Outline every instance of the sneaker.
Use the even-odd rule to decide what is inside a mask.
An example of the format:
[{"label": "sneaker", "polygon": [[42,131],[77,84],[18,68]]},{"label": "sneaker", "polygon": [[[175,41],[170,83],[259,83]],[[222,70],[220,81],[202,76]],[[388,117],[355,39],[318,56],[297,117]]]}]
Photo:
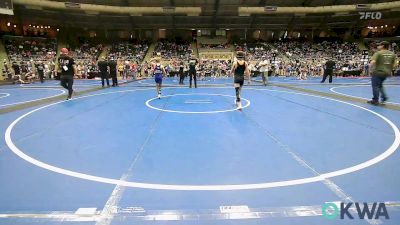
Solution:
[{"label": "sneaker", "polygon": [[161,98],[161,94],[158,94],[157,97],[159,100]]},{"label": "sneaker", "polygon": [[242,109],[242,106],[241,101],[238,101],[237,104],[237,109]]},{"label": "sneaker", "polygon": [[73,97],[70,96],[68,96],[66,100],[69,100]]},{"label": "sneaker", "polygon": [[370,100],[366,102],[373,105],[379,105],[379,102],[375,100]]},{"label": "sneaker", "polygon": [[388,99],[387,97],[382,97],[381,102],[381,103],[385,103]]}]

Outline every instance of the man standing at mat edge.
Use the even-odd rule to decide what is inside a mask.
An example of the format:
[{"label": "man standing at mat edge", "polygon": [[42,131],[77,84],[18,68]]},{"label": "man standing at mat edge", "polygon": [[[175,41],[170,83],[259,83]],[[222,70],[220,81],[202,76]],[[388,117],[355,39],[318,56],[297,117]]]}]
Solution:
[{"label": "man standing at mat edge", "polygon": [[185,66],[183,61],[181,61],[179,67],[179,75],[180,79],[179,81],[179,85],[183,85],[184,83],[184,79],[185,75],[184,72],[184,68]]},{"label": "man standing at mat edge", "polygon": [[388,50],[390,43],[386,41],[381,41],[377,47],[378,51],[373,55],[370,65],[371,71],[371,80],[373,96],[372,100],[367,102],[374,105],[379,105],[379,96],[383,104],[388,99],[384,91],[383,83],[387,77],[391,75],[393,69],[396,65],[396,57],[394,53]]},{"label": "man standing at mat edge", "polygon": [[107,87],[110,87],[109,80],[108,65],[109,67],[107,60],[106,62],[104,55],[99,62],[98,60],[98,66],[100,73],[102,84],[103,89],[105,84],[104,80],[105,81],[106,79]]},{"label": "man standing at mat edge", "polygon": [[192,57],[189,61],[189,71],[190,81],[189,79],[190,84],[189,87],[192,88],[192,79],[194,79],[194,85],[196,89],[197,87],[197,76],[196,78],[197,74],[196,67],[198,63],[198,60],[196,58]]},{"label": "man standing at mat edge", "polygon": [[109,69],[110,71],[110,75],[112,79],[112,86],[114,87],[118,86],[117,71],[117,61],[115,59],[111,58],[108,62]]},{"label": "man standing at mat edge", "polygon": [[76,69],[74,59],[68,56],[68,49],[66,48],[62,48],[61,50],[61,54],[58,59],[58,65],[59,69],[58,70],[60,73],[60,85],[66,89],[68,90],[68,95],[67,100],[71,99],[72,98],[73,88],[73,78],[76,73]]},{"label": "man standing at mat edge", "polygon": [[332,59],[328,59],[326,62],[324,71],[323,78],[321,82],[322,83],[324,83],[327,77],[329,76],[329,83],[332,83],[332,79],[334,67],[335,67],[335,63]]}]

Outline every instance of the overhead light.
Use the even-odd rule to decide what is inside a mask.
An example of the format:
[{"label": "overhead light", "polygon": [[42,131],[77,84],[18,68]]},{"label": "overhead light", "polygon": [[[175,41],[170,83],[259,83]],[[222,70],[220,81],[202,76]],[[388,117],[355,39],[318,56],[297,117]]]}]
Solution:
[{"label": "overhead light", "polygon": [[29,26],[30,27],[32,27],[31,23]]},{"label": "overhead light", "polygon": [[51,28],[49,25],[48,28]]},{"label": "overhead light", "polygon": [[8,21],[7,26],[10,26],[12,24],[9,22]]},{"label": "overhead light", "polygon": [[14,28],[16,28],[16,25],[14,25]]},{"label": "overhead light", "polygon": [[228,28],[225,30],[229,31],[231,29]]},{"label": "overhead light", "polygon": [[200,30],[196,31],[199,33],[202,31]]},{"label": "overhead light", "polygon": [[382,29],[384,26],[381,26]]},{"label": "overhead light", "polygon": [[393,29],[395,29],[395,26],[393,26]]},{"label": "overhead light", "polygon": [[193,28],[192,28],[191,30],[197,30]]},{"label": "overhead light", "polygon": [[385,25],[386,29],[388,26],[389,25]]},{"label": "overhead light", "polygon": [[374,28],[376,29],[379,28],[375,26]]},{"label": "overhead light", "polygon": [[41,29],[43,29],[43,26],[41,26]]},{"label": "overhead light", "polygon": [[61,30],[57,28],[57,31]]}]

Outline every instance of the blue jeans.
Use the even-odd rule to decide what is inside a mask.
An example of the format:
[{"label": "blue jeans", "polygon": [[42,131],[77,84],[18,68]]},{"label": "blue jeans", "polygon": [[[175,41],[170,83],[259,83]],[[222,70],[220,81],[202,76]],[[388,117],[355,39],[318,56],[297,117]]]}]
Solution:
[{"label": "blue jeans", "polygon": [[374,74],[371,78],[371,82],[372,86],[373,96],[372,100],[378,102],[380,94],[382,99],[386,99],[386,95],[384,91],[383,84],[384,80],[385,82],[386,77],[374,76]]}]

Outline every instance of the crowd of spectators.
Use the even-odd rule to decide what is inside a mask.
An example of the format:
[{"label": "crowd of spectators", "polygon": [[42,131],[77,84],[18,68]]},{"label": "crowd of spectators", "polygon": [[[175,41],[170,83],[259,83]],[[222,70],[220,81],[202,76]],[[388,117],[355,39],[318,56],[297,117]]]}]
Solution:
[{"label": "crowd of spectators", "polygon": [[5,48],[9,58],[12,63],[20,63],[32,61],[46,61],[55,59],[57,44],[56,40],[53,39],[37,38],[17,37],[5,36],[4,39]]},{"label": "crowd of spectators", "polygon": [[282,41],[274,43],[274,46],[282,52],[288,59],[285,64],[289,63],[290,67],[294,67],[296,71],[304,71],[308,74],[319,76],[323,73],[323,67],[328,59],[331,59],[336,62],[337,73],[341,74],[348,73],[348,71],[362,71],[364,66],[361,60],[362,58],[362,52],[359,48],[357,43],[353,42],[327,41],[318,42],[300,41]]},{"label": "crowd of spectators", "polygon": [[346,42],[342,43],[338,42],[331,42],[325,41],[320,43],[316,43],[305,41],[281,41],[273,44],[276,49],[283,53],[287,56],[292,59],[303,60],[322,60],[327,58],[331,58],[342,61],[356,57],[360,57],[362,52],[359,49],[357,43],[350,43]]},{"label": "crowd of spectators", "polygon": [[125,61],[130,61],[141,62],[144,58],[146,54],[149,47],[148,43],[143,42],[143,43],[134,44],[128,43],[119,43],[113,44],[107,56],[108,59],[113,59]]},{"label": "crowd of spectators", "polygon": [[179,41],[181,42],[176,42],[162,41],[164,42],[159,42],[157,43],[153,52],[153,56],[155,56],[159,53],[160,53],[163,60],[169,60],[173,59],[188,60],[192,57],[193,52],[191,44],[188,42]]},{"label": "crowd of spectators", "polygon": [[30,82],[35,76],[38,70],[43,71],[46,76],[50,77],[54,76],[55,62],[57,43],[55,39],[37,38],[30,37],[10,36],[4,36],[3,38],[5,47],[9,60],[9,65],[5,59],[4,62],[3,75],[5,74],[7,79],[11,80],[18,79],[22,84],[22,81]]},{"label": "crowd of spectators", "polygon": [[98,44],[87,42],[85,42],[69,48],[72,50],[70,50],[69,55],[75,60],[77,71],[76,78],[90,78],[95,76],[95,75],[98,71],[97,65],[97,61],[99,57],[102,52],[104,47],[102,44]]},{"label": "crowd of spectators", "polygon": [[201,60],[199,67],[200,74],[204,76],[208,76],[219,77],[232,75],[230,73],[232,64],[232,60]]},{"label": "crowd of spectators", "polygon": [[107,56],[108,60],[117,60],[118,67],[118,71],[122,78],[126,79],[130,77],[135,77],[141,74],[142,64],[141,64],[148,50],[149,46],[148,42],[134,43],[124,43],[117,43],[113,44]]},{"label": "crowd of spectators", "polygon": [[[236,51],[246,51],[246,60],[250,62],[251,72],[255,75],[267,71],[271,74],[286,76],[298,76],[301,80],[309,76],[322,76],[325,63],[329,58],[336,62],[337,73],[345,73],[342,71],[362,71],[363,75],[368,75],[368,65],[362,61],[362,53],[357,43],[352,43],[336,41],[330,41],[312,42],[304,40],[282,40],[270,43],[265,42],[249,43],[234,43],[233,45]],[[4,44],[10,63],[4,62],[3,74],[10,78],[12,74],[21,76],[21,80],[28,80],[37,73],[38,68],[44,72],[46,78],[52,78],[56,75],[55,68],[55,61],[57,42],[53,39],[25,37],[4,36]],[[149,43],[114,43],[107,55],[106,60],[117,60],[118,74],[124,78],[135,77],[144,72],[145,77],[150,74],[150,63],[142,62],[149,48]],[[153,52],[154,57],[159,53],[166,64],[166,70],[169,75],[173,75],[179,71],[180,63],[183,62],[187,71],[187,61],[194,56],[191,43],[182,41],[176,42],[161,41],[157,43]],[[98,72],[97,61],[103,50],[103,45],[86,42],[70,49],[70,55],[75,59],[77,68],[76,78],[91,78]],[[202,75],[222,76],[229,75],[232,60],[212,59],[199,59],[198,73]],[[201,45],[202,48],[215,49],[229,49],[231,45],[225,44]],[[393,42],[390,49],[400,57],[400,43]],[[376,51],[376,42],[372,41],[366,44],[370,54]]]},{"label": "crowd of spectators", "polygon": [[268,71],[270,74],[292,76],[297,76],[301,79],[305,79],[309,76],[322,76],[323,70],[325,63],[328,59],[333,59],[336,63],[337,72],[342,74],[348,71],[364,71],[364,65],[362,61],[362,52],[358,47],[358,43],[351,43],[335,41],[310,42],[303,40],[286,40],[272,43],[245,43],[235,44],[235,49],[245,51],[247,60],[251,62],[251,69],[255,75],[260,72]]},{"label": "crowd of spectators", "polygon": [[261,60],[267,58],[271,58],[273,57],[273,53],[276,52],[271,45],[271,44],[264,42],[260,42],[262,43],[236,43],[234,44],[236,52],[237,51],[242,51],[246,52],[246,60],[251,61]]},{"label": "crowd of spectators", "polygon": [[219,49],[217,50],[222,49],[229,49],[230,47],[230,45],[226,43],[224,44],[206,44],[200,43],[199,46],[199,48],[204,49],[214,49],[212,50]]}]

